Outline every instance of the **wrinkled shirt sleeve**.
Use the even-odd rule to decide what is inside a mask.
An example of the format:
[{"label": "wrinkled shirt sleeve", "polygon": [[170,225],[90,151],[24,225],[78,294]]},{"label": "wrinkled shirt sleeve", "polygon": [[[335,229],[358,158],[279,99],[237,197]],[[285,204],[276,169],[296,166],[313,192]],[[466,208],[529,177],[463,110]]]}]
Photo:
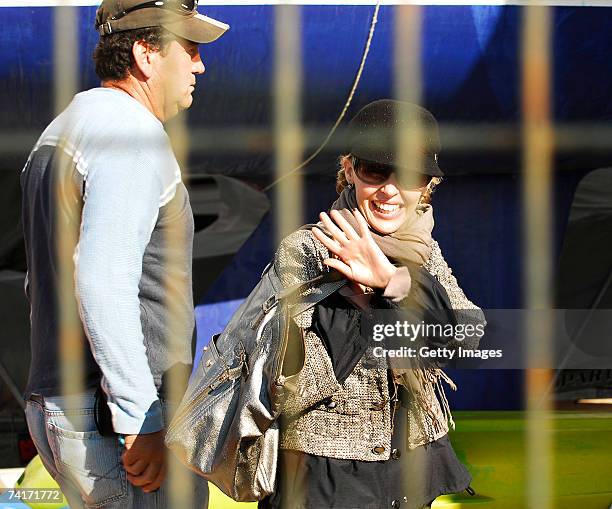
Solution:
[{"label": "wrinkled shirt sleeve", "polygon": [[140,317],[139,284],[142,272],[143,256],[158,216],[163,187],[153,165],[141,156],[131,158],[127,164],[90,169],[86,177],[79,241],[74,254],[76,295],[82,322],[94,357],[102,372],[102,387],[107,395],[115,432],[123,434],[138,434],[159,431],[163,426],[161,406],[148,362]]}]

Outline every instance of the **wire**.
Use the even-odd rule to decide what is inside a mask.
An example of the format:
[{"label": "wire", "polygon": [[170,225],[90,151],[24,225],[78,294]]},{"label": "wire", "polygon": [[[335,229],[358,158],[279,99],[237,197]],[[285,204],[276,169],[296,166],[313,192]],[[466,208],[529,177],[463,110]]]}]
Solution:
[{"label": "wire", "polygon": [[25,409],[25,404],[23,399],[23,395],[11,377],[8,371],[0,360],[0,379],[2,379],[17,402],[24,411]]},{"label": "wire", "polygon": [[378,21],[378,15],[380,8],[381,0],[377,0],[371,23],[370,29],[359,68],[356,75],[352,88],[346,101],[344,107],[335,123],[325,139],[319,147],[304,161],[299,165],[264,188],[263,191],[266,192],[282,181],[301,169],[315,159],[325,147],[341,123],[352,101],[360,81],[367,59],[374,34],[376,25]]}]

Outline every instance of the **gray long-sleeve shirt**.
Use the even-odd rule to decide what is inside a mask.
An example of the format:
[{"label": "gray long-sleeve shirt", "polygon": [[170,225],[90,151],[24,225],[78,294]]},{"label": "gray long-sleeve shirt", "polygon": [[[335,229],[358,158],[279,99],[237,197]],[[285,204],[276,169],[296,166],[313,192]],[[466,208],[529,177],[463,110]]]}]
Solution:
[{"label": "gray long-sleeve shirt", "polygon": [[[69,107],[49,125],[34,148],[22,173],[23,219],[28,267],[28,294],[31,306],[32,361],[26,394],[58,395],[60,391],[58,276],[57,245],[62,224],[73,230],[77,239],[69,265],[74,271],[74,300],[67,304],[77,306],[84,334],[86,387],[95,387],[100,381],[107,394],[115,431],[126,434],[154,432],[163,427],[158,393],[164,373],[176,365],[190,365],[193,310],[191,283],[191,249],[193,237],[193,218],[186,189],[181,181],[180,170],[160,120],[125,92],[99,87],[76,95]],[[173,337],[167,337],[168,306],[173,312]],[[71,219],[69,211],[77,209],[76,219]]]}]

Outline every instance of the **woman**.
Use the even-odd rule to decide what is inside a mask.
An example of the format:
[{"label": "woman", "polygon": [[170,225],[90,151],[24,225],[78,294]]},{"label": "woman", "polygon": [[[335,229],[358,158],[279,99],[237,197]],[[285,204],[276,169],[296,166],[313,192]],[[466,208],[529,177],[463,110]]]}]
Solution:
[{"label": "woman", "polygon": [[[443,323],[485,323],[481,310],[466,298],[442,256],[439,245],[432,239],[433,211],[428,199],[443,174],[436,163],[439,146],[436,121],[428,111],[413,104],[381,99],[364,107],[350,123],[350,153],[342,157],[337,181],[338,199],[331,207],[331,213],[320,213],[321,222],[311,229],[301,229],[284,239],[277,253],[276,265],[284,286],[308,280],[329,269],[337,270],[351,283],[294,319],[302,334],[304,348],[302,369],[289,372],[295,381],[284,405],[277,491],[259,504],[264,508],[374,508],[397,507],[418,508],[429,505],[438,495],[467,489],[472,478],[455,455],[447,437],[449,422],[453,424],[440,380],[453,384],[436,363],[396,366],[374,355],[360,332],[360,311],[380,309],[411,312],[416,321]],[[425,136],[422,172],[402,171],[409,176],[400,184],[394,134],[397,129],[413,130],[418,127]],[[428,344],[456,348],[459,344],[452,338],[431,337]],[[476,348],[480,337],[461,343],[464,348]]]}]

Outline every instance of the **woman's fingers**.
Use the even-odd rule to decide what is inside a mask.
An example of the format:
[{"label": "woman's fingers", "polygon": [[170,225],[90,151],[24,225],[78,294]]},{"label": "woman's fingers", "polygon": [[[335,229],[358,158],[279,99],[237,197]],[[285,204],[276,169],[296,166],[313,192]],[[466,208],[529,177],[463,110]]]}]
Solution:
[{"label": "woman's fingers", "polygon": [[331,210],[330,214],[332,218],[338,225],[343,231],[347,238],[351,240],[359,240],[360,237],[357,233],[353,227],[345,218],[339,210]]},{"label": "woman's fingers", "polygon": [[367,221],[359,210],[359,209],[355,208],[352,212],[354,217],[355,217],[359,226],[360,236],[365,237],[371,235],[369,229]]},{"label": "woman's fingers", "polygon": [[337,241],[330,238],[319,228],[315,226],[312,229],[313,235],[330,251],[339,256],[342,249],[341,245]]},{"label": "woman's fingers", "polygon": [[333,258],[329,258],[324,260],[323,259],[323,263],[329,267],[338,271],[348,279],[353,279],[353,274],[351,268],[347,264],[342,261],[338,259]]},{"label": "woman's fingers", "polygon": [[337,241],[341,244],[345,243],[349,241],[349,239],[345,233],[341,230],[338,227],[330,217],[325,212],[321,212],[319,216],[322,222],[327,229],[334,238]]}]

